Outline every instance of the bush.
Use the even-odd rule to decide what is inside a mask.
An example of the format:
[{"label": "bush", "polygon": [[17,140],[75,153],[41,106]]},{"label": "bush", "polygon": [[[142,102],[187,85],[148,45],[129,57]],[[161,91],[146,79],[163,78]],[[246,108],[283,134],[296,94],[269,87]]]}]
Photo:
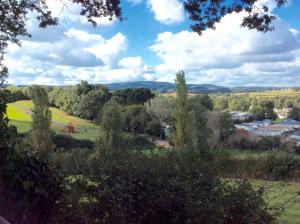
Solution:
[{"label": "bush", "polygon": [[74,148],[82,148],[93,149],[95,146],[94,142],[93,142],[89,140],[82,140],[74,139],[73,137],[65,135],[56,135],[53,137],[53,141],[56,147],[56,149],[61,149],[70,150]]},{"label": "bush", "polygon": [[61,177],[56,170],[52,168],[48,162],[39,159],[32,155],[23,152],[23,154],[11,154],[10,159],[5,161],[0,167],[1,171],[0,180],[0,207],[1,215],[5,217],[11,224],[41,224],[48,223],[49,221],[54,215],[57,210],[56,202],[60,197],[62,192]]},{"label": "bush", "polygon": [[263,199],[263,190],[255,188],[245,182],[239,182],[223,181],[216,177],[216,173],[209,162],[205,161],[196,153],[192,151],[184,152],[177,152],[160,155],[146,156],[141,153],[134,153],[122,150],[103,154],[95,154],[89,162],[91,168],[89,176],[78,175],[68,178],[68,184],[65,199],[60,202],[62,216],[57,216],[56,223],[132,223],[150,224],[171,223],[212,223],[275,223],[275,219],[268,211],[268,207]]},{"label": "bush", "polygon": [[84,148],[75,148],[73,149],[68,150],[70,151],[59,150],[53,154],[53,158],[54,162],[59,169],[60,169],[63,174],[68,175],[77,175],[86,173],[89,167],[88,160],[89,155],[93,152],[93,150]]},{"label": "bush", "polygon": [[265,164],[265,168],[266,172],[270,177],[271,179],[276,180],[285,180],[289,179],[295,175],[295,173],[299,175],[300,175],[300,161],[297,161],[293,155],[291,154],[285,153],[275,152],[268,155],[264,164]]}]

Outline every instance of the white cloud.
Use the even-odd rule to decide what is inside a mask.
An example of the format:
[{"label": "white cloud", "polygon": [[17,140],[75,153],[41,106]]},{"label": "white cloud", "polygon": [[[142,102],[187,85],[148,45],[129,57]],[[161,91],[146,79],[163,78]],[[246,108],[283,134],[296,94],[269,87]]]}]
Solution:
[{"label": "white cloud", "polygon": [[119,62],[119,66],[125,68],[136,68],[141,67],[142,63],[142,58],[140,57],[128,57],[121,59]]},{"label": "white cloud", "polygon": [[156,20],[162,23],[168,24],[179,23],[184,21],[184,10],[183,5],[180,1],[176,0],[148,0],[148,2],[149,6],[154,13],[155,17]]},{"label": "white cloud", "polygon": [[[250,83],[254,85],[282,85],[279,81],[286,80],[287,76],[295,81],[290,85],[300,84],[299,76],[300,68],[299,62],[300,53],[299,49],[300,45],[299,39],[296,30],[291,30],[285,22],[278,20],[274,23],[275,27],[275,31],[266,34],[240,27],[243,16],[243,14],[234,14],[225,16],[215,30],[206,30],[201,37],[192,32],[184,31],[177,33],[166,32],[158,34],[155,44],[150,47],[151,51],[155,52],[162,62],[155,69],[159,80],[174,80],[175,74],[179,69],[184,69],[187,73],[187,78],[189,82],[204,83],[211,83],[223,85],[241,85]],[[266,70],[267,66],[271,69]]]}]

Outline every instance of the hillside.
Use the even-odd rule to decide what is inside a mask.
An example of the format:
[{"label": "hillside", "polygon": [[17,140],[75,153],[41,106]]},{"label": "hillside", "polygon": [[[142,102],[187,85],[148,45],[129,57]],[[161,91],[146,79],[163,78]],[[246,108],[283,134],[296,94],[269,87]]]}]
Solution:
[{"label": "hillside", "polygon": [[[76,133],[72,134],[73,137],[79,139],[86,139],[95,140],[97,133],[97,126],[86,120],[66,114],[64,111],[51,107],[52,117],[52,128],[55,132],[59,133],[64,127],[70,123],[75,127]],[[32,101],[16,101],[18,102],[7,104],[7,114],[10,121],[10,124],[15,126],[18,128],[18,132],[23,133],[27,132],[31,130],[31,124],[32,120],[31,115],[33,106]]]},{"label": "hillside", "polygon": [[[107,84],[107,85],[111,91],[128,88],[148,88],[154,91],[163,92],[161,93],[175,92],[175,84],[173,83],[163,82],[143,81],[139,81],[135,82],[131,82],[115,83]],[[228,92],[231,90],[230,89],[226,87],[208,84],[189,84],[187,85],[190,93],[223,93]]]}]

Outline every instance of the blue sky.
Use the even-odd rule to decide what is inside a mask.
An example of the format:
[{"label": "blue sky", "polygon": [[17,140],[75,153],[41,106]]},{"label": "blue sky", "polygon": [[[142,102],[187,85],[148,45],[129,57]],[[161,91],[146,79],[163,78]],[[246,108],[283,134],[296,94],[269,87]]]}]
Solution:
[{"label": "blue sky", "polygon": [[[265,34],[239,27],[244,14],[234,14],[225,16],[215,31],[207,30],[201,37],[190,30],[188,21],[180,0],[122,0],[123,15],[127,18],[123,22],[100,19],[98,27],[94,27],[86,22],[85,18],[78,15],[79,6],[73,5],[63,8],[59,0],[48,0],[50,7],[55,15],[60,18],[60,25],[43,29],[38,28],[35,19],[28,20],[28,28],[32,34],[32,38],[23,38],[22,43],[22,48],[11,44],[8,49],[5,62],[10,70],[10,76],[8,80],[9,84],[35,84],[58,85],[74,84],[86,79],[92,83],[103,83],[133,81],[161,81],[174,82],[176,71],[184,68],[188,83],[200,83],[230,86],[300,86],[300,1],[290,0],[288,5],[281,9],[274,9],[273,13],[279,17],[274,23],[275,31]],[[274,0],[260,0],[272,9],[274,5]]]}]

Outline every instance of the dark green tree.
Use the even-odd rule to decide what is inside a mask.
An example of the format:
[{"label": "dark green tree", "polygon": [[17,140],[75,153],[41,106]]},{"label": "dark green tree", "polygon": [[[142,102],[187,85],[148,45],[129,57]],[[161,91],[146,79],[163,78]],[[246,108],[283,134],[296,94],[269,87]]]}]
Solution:
[{"label": "dark green tree", "polygon": [[293,107],[288,116],[290,118],[295,120],[300,121],[300,109],[297,107]]},{"label": "dark green tree", "polygon": [[99,89],[87,92],[87,94],[82,96],[82,97],[79,104],[78,105],[77,114],[83,118],[91,120],[95,120],[94,121],[98,119],[99,111],[101,111],[105,103],[107,103],[111,97],[111,95],[108,90],[107,88],[101,88]]},{"label": "dark green tree", "polygon": [[122,119],[119,105],[115,102],[114,101],[110,101],[104,106],[103,110],[103,114],[101,123],[100,134],[97,145],[100,151],[101,150],[108,151],[120,149],[121,141]]},{"label": "dark green tree", "polygon": [[195,149],[193,150],[198,150],[201,152],[206,152],[209,148],[208,144],[208,140],[210,136],[211,132],[211,131],[208,126],[207,109],[202,103],[202,102],[197,99],[197,97],[194,97],[189,100],[188,125],[188,141],[190,148]]},{"label": "dark green tree", "polygon": [[224,113],[221,114],[220,119],[220,139],[221,141],[225,141],[234,133],[236,129],[229,113],[224,112]]},{"label": "dark green tree", "polygon": [[207,109],[212,111],[214,108],[213,102],[209,95],[207,94],[200,94],[202,95],[197,95],[192,98],[196,98],[200,103],[200,104],[207,108]]},{"label": "dark green tree", "polygon": [[123,105],[142,104],[148,102],[156,96],[150,91],[152,90],[145,88],[127,88],[125,89],[117,90],[113,92],[113,98],[119,103]]},{"label": "dark green tree", "polygon": [[176,75],[176,92],[177,96],[176,99],[176,103],[174,115],[175,121],[175,126],[174,141],[176,148],[180,149],[186,147],[188,142],[188,131],[187,127],[188,123],[188,91],[187,86],[185,80],[185,75],[184,71],[180,70]]}]

